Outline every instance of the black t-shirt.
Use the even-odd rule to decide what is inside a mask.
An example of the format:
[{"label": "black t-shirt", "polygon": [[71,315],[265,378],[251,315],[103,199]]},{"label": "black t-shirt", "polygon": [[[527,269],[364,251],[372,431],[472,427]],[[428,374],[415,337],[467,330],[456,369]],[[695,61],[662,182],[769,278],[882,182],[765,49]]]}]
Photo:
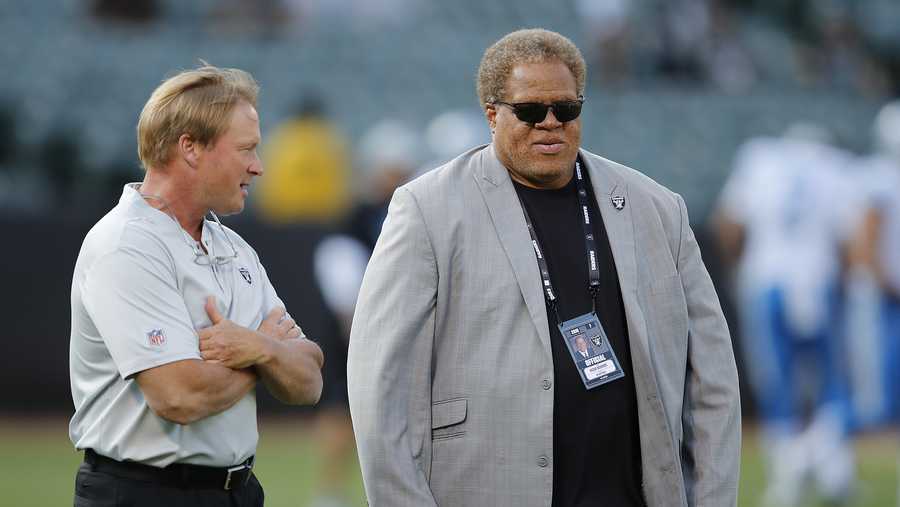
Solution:
[{"label": "black t-shirt", "polygon": [[[554,368],[553,507],[628,507],[643,506],[641,456],[635,388],[623,303],[615,265],[603,221],[589,181],[586,181],[594,236],[596,240],[601,285],[596,300],[597,313],[625,374],[624,378],[587,390],[582,381],[558,329],[555,314],[547,304]],[[515,184],[516,190],[531,219],[546,260],[557,297],[559,317],[564,321],[592,311],[588,266],[575,177],[564,188],[553,190],[538,190]]]}]

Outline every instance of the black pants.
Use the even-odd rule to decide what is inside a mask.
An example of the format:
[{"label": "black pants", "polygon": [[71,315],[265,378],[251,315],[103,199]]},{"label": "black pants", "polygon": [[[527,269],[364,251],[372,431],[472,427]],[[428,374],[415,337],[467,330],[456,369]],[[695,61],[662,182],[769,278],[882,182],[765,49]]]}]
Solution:
[{"label": "black pants", "polygon": [[95,471],[89,463],[82,463],[77,473],[75,487],[74,507],[262,507],[264,503],[264,495],[261,485],[253,474],[247,484],[235,489],[188,489],[115,476],[105,472]]}]

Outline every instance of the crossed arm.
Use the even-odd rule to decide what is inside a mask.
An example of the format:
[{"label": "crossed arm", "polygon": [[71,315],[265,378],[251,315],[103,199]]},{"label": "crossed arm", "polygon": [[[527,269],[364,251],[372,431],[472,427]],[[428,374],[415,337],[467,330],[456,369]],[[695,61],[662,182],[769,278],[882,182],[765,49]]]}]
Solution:
[{"label": "crossed arm", "polygon": [[256,331],[239,326],[221,316],[215,306],[213,298],[208,298],[206,308],[213,325],[200,331],[200,351],[205,360],[238,370],[253,367],[269,391],[282,402],[292,404],[315,404],[319,399],[322,388],[321,369],[324,359],[321,349],[314,343],[302,336],[299,328],[283,308],[276,308],[269,313]]},{"label": "crossed arm", "polygon": [[190,360],[178,361],[140,372],[136,379],[152,410],[162,418],[180,424],[188,424],[225,410],[235,404],[261,380],[270,392],[282,402],[293,404],[315,404],[321,395],[322,385],[321,369],[324,359],[322,352],[316,344],[301,336],[300,330],[281,307],[269,313],[257,330],[245,328],[223,318],[216,308],[213,298],[208,298],[206,308],[213,325],[199,331],[200,349],[204,360]]},{"label": "crossed arm", "polygon": [[137,374],[136,380],[148,404],[153,412],[162,418],[177,424],[189,424],[228,409],[255,387],[258,377],[252,369],[234,370],[222,365],[196,359],[190,359],[174,362],[145,370]]}]

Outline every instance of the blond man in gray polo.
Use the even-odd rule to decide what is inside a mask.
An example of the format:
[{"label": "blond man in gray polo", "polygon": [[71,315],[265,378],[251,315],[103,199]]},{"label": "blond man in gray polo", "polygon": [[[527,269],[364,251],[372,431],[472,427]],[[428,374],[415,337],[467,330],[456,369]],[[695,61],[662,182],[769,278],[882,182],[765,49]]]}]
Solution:
[{"label": "blond man in gray polo", "polygon": [[263,490],[251,471],[258,438],[254,388],[259,381],[280,401],[295,404],[315,404],[321,393],[322,350],[306,338],[284,308],[254,250],[237,234],[222,225],[216,215],[241,212],[251,181],[264,172],[256,151],[260,141],[259,120],[255,107],[258,88],[251,75],[236,69],[220,69],[208,65],[179,74],[163,82],[153,93],[141,113],[137,128],[139,157],[146,171],[144,182],[126,185],[118,204],[90,230],[83,243],[73,275],[70,374],[75,413],[70,424],[70,439],[86,455],[77,475],[74,505],[262,506]]}]

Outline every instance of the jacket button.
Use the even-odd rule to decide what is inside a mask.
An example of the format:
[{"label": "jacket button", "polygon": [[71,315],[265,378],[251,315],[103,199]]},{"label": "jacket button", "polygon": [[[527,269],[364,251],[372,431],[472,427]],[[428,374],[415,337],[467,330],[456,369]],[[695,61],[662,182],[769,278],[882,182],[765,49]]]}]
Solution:
[{"label": "jacket button", "polygon": [[552,386],[552,381],[549,379],[544,379],[542,382],[542,386],[544,390],[549,390]]},{"label": "jacket button", "polygon": [[538,466],[543,468],[548,466],[548,458],[545,456],[539,456],[537,460],[537,462]]}]

